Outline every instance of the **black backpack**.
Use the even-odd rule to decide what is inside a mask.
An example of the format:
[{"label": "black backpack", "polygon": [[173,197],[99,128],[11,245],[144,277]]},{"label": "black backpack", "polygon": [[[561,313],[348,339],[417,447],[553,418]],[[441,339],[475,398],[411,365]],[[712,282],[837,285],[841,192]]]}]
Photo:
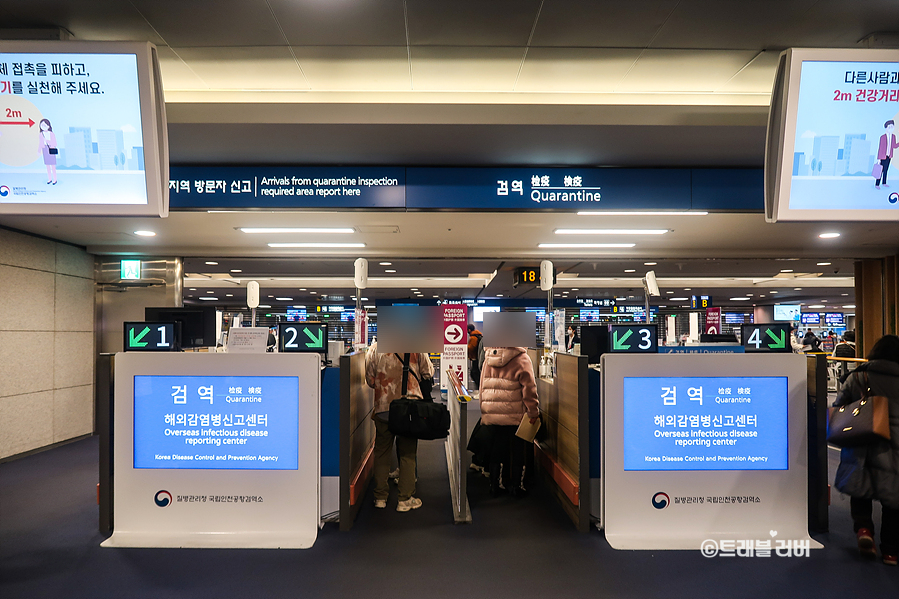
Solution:
[{"label": "black backpack", "polygon": [[[441,439],[448,436],[450,425],[450,417],[447,406],[433,402],[429,394],[422,389],[424,398],[420,399],[407,397],[410,354],[406,353],[402,361],[403,367],[402,396],[389,404],[388,429],[396,435],[425,440]],[[421,383],[428,379],[415,378]]]}]

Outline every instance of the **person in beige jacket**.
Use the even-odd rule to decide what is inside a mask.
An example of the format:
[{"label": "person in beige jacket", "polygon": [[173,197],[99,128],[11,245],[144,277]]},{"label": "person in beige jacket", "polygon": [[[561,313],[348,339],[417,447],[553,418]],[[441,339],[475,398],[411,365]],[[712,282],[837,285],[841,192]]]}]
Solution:
[{"label": "person in beige jacket", "polygon": [[480,384],[481,423],[492,428],[493,444],[490,459],[490,475],[491,489],[495,495],[505,490],[514,495],[524,494],[525,466],[529,444],[515,435],[516,431],[525,413],[533,424],[539,416],[539,404],[533,367],[524,347],[487,347],[485,351],[485,357]]}]

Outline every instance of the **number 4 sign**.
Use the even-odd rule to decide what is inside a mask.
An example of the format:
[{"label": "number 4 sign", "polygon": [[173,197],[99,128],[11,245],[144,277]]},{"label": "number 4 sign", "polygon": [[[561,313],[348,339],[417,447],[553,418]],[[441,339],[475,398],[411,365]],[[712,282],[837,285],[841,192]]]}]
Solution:
[{"label": "number 4 sign", "polygon": [[746,352],[771,352],[792,353],[792,347],[790,341],[790,324],[775,323],[771,324],[744,324],[741,328],[741,340]]}]

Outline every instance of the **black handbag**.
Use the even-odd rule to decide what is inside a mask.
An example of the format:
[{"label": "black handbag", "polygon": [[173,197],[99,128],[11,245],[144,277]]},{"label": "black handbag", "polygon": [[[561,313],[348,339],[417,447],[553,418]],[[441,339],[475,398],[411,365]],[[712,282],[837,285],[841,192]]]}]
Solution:
[{"label": "black handbag", "polygon": [[863,394],[862,398],[852,403],[842,406],[829,408],[828,442],[841,447],[857,447],[867,445],[882,440],[890,440],[889,415],[889,401],[887,397],[872,395],[867,373],[864,373]]},{"label": "black handbag", "polygon": [[450,421],[450,416],[446,406],[432,401],[429,395],[425,395],[425,399],[407,398],[410,354],[406,353],[402,361],[403,367],[402,396],[389,404],[388,427],[389,431],[396,435],[424,440],[431,440],[445,438],[449,435]]}]

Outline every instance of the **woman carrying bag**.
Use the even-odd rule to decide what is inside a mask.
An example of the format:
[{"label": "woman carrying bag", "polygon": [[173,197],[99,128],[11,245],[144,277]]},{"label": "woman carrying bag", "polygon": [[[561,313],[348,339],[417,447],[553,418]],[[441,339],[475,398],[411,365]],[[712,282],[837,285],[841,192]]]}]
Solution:
[{"label": "woman carrying bag", "polygon": [[489,475],[492,493],[499,494],[503,489],[514,495],[524,495],[528,443],[514,434],[526,413],[532,425],[539,416],[539,404],[533,367],[524,347],[486,347],[479,394],[482,424],[491,426],[493,437],[493,445],[490,454]]},{"label": "woman carrying bag", "polygon": [[881,552],[884,565],[896,566],[899,555],[899,336],[887,335],[876,342],[867,358],[868,362],[860,365],[847,380],[836,402],[835,407],[847,405],[866,397],[882,396],[888,399],[890,439],[882,438],[858,447],[844,447],[841,451],[841,461],[835,477],[835,485],[838,490],[851,496],[850,507],[859,550],[863,557],[876,558],[874,537],[873,500],[879,500],[882,506]]}]

